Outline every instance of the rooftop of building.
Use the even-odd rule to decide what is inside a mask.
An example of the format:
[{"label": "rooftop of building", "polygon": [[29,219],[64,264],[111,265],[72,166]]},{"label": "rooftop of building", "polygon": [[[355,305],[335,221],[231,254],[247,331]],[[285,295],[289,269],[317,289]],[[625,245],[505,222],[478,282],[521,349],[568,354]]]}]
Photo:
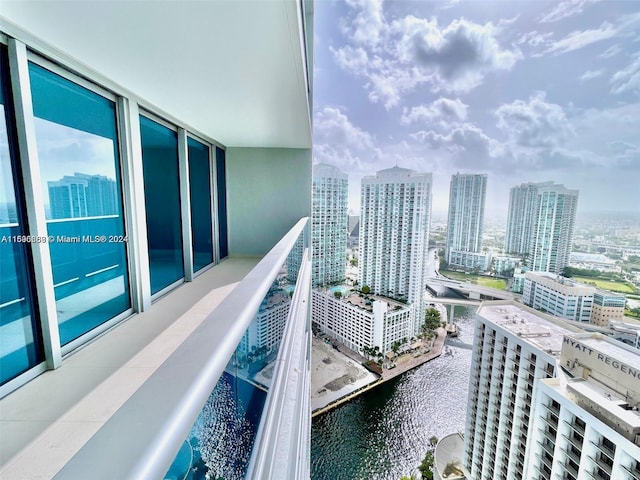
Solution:
[{"label": "rooftop of building", "polygon": [[559,319],[542,313],[520,304],[513,302],[496,301],[498,302],[484,302],[478,310],[477,314],[540,349],[557,358],[560,356],[564,336],[584,331],[568,324]]},{"label": "rooftop of building", "polygon": [[[371,312],[373,311],[373,302],[380,301],[387,303],[390,310],[397,310],[410,307],[409,305],[400,301],[379,295],[369,294],[363,294],[354,291],[339,299],[340,300]],[[330,289],[322,290],[326,295],[331,295],[332,293]],[[368,300],[371,303],[367,303]]]},{"label": "rooftop of building", "polygon": [[595,351],[600,352],[614,359],[629,365],[636,365],[640,370],[640,350],[628,346],[621,342],[614,340],[607,336],[596,333],[581,333],[571,335],[571,338],[578,340]]}]

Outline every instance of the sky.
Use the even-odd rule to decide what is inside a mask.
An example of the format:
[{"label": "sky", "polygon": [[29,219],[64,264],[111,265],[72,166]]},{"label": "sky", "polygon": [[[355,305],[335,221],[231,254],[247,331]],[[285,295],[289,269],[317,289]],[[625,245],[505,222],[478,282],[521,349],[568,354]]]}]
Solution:
[{"label": "sky", "polygon": [[565,1],[446,1],[316,0],[315,5],[314,122],[314,162],[329,162],[349,174],[349,209],[358,215],[361,177],[395,165],[433,174],[433,212],[436,216],[447,212],[450,177],[456,172],[488,174],[486,216],[507,216],[509,188],[527,182],[553,181],[580,192],[577,212],[608,211],[640,211],[640,1],[569,0]]}]

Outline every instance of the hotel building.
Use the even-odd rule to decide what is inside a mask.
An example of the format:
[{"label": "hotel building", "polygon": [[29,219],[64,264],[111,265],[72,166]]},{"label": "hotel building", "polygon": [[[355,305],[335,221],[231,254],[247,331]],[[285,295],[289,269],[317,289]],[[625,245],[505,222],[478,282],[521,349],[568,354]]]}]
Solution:
[{"label": "hotel building", "polygon": [[409,169],[394,167],[376,172],[375,176],[363,176],[361,190],[361,209],[359,242],[359,286],[369,286],[373,294],[404,300],[414,305],[414,317],[413,334],[418,332],[423,321],[429,229],[431,210],[431,195],[432,175],[425,173],[418,173]]},{"label": "hotel building", "polygon": [[311,242],[312,246],[312,282],[314,286],[321,286],[344,281],[346,277],[346,270],[348,223],[347,198],[348,194],[348,182],[347,175],[332,165],[321,163],[313,166],[312,208]]},{"label": "hotel building", "polygon": [[531,418],[534,401],[534,387],[539,379],[552,378],[557,375],[557,361],[561,352],[564,335],[580,332],[580,330],[552,317],[511,302],[485,302],[477,311],[464,445],[463,464],[473,480],[520,480],[525,478],[525,456],[531,423]]},{"label": "hotel building", "polygon": [[378,347],[382,353],[390,352],[395,342],[402,343],[411,339],[415,334],[413,330],[413,305],[406,305],[384,297],[374,296],[367,300],[354,293],[348,297],[338,299],[330,292],[313,290],[312,321],[318,326],[320,331],[337,340],[356,352],[360,352],[363,347]]},{"label": "hotel building", "polygon": [[482,246],[482,237],[486,191],[487,175],[482,174],[457,174],[451,176],[445,257],[448,264],[468,268],[483,267],[483,271],[488,268],[487,262],[478,261],[477,254],[481,252]]},{"label": "hotel building", "polygon": [[[280,0],[269,2],[25,2],[3,1],[0,20],[0,167],[4,183],[0,191],[2,214],[0,256],[0,478],[184,478],[198,457],[212,477],[301,478],[309,477],[310,233],[312,184],[311,117],[313,39],[313,3],[308,0]],[[242,450],[227,447],[213,457],[204,454],[210,449],[196,427],[214,421],[201,416],[220,385],[239,384],[248,378],[237,352],[274,285],[282,285],[293,280],[285,325],[282,312],[262,323],[281,330],[280,338],[260,336],[250,348],[271,344],[277,358],[268,394],[246,382],[242,387],[229,390],[239,424],[254,419]],[[92,194],[92,185],[109,185],[105,195]],[[218,424],[227,426],[235,416],[218,415]],[[261,402],[245,403],[261,394]]]},{"label": "hotel building", "polygon": [[565,336],[560,357],[560,366],[563,372],[557,378],[540,380],[537,384],[528,443],[527,462],[524,478],[535,480],[568,479],[637,480],[640,475],[640,351],[599,334],[585,333]]},{"label": "hotel building", "polygon": [[573,239],[578,197],[578,191],[566,189],[563,185],[558,185],[551,182],[536,183],[526,183],[511,189],[505,244],[506,253],[518,253],[527,256],[527,265],[533,270],[560,274],[568,264]]}]

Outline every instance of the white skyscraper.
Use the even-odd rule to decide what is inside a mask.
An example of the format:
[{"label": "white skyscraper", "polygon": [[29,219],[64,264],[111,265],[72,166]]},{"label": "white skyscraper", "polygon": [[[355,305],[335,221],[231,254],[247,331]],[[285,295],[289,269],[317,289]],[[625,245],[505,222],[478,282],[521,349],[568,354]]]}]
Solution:
[{"label": "white skyscraper", "polygon": [[640,476],[640,352],[636,349],[602,335],[591,333],[583,333],[565,336],[559,364],[562,368],[557,378],[538,381],[532,409],[532,424],[528,434],[526,465],[523,478],[546,480],[561,478],[571,480],[591,479],[614,480],[638,480]]},{"label": "white skyscraper", "polygon": [[379,171],[375,175],[362,178],[361,199],[361,213],[359,249],[360,260],[359,285],[371,287],[372,293],[406,301],[415,304],[414,332],[417,332],[423,320],[424,291],[425,285],[431,205],[431,193],[432,177],[430,173],[420,173],[404,168],[395,167]]},{"label": "white skyscraper", "polygon": [[324,285],[345,280],[348,217],[347,206],[348,184],[347,175],[333,165],[321,163],[313,166],[312,234],[312,248],[313,256],[312,279],[313,285]]},{"label": "white skyscraper", "polygon": [[469,478],[476,480],[549,480],[556,479],[639,480],[640,473],[640,351],[598,333],[586,333],[558,319],[512,302],[491,302],[483,304],[478,311],[472,362],[466,428],[464,439],[464,464]]},{"label": "white skyscraper", "polygon": [[526,183],[511,189],[505,245],[505,250],[510,253],[519,253],[528,256],[528,265],[532,270],[556,273],[562,273],[568,262],[572,244],[579,191],[566,189],[563,185],[558,185],[551,182],[537,183]]},{"label": "white skyscraper", "polygon": [[[464,253],[476,253],[481,252],[483,222],[486,193],[487,175],[483,174],[455,174],[451,176],[446,247],[445,259],[450,264],[456,264]],[[457,251],[457,255],[452,254]]]},{"label": "white skyscraper", "polygon": [[475,332],[464,443],[464,465],[473,480],[522,480],[536,477],[524,476],[526,447],[529,435],[535,383],[539,379],[556,377],[557,362],[562,348],[564,335],[576,333],[580,330],[550,316],[511,302],[491,302],[482,305],[478,311]]}]

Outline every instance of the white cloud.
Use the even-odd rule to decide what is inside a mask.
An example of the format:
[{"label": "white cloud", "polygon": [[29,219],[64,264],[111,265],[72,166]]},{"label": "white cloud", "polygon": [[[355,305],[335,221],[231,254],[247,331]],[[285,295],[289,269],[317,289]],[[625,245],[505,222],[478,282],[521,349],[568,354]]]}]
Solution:
[{"label": "white cloud", "polygon": [[581,31],[574,31],[564,38],[553,43],[542,53],[553,53],[557,55],[567,53],[613,37],[620,31],[615,26],[608,22],[604,22],[598,29],[594,29]]},{"label": "white cloud", "polygon": [[503,146],[498,142],[485,134],[482,129],[472,124],[464,123],[453,129],[447,134],[440,134],[432,130],[415,132],[410,137],[434,150],[443,150],[450,153],[454,164],[459,168],[486,168],[495,164],[497,159],[505,154]]},{"label": "white cloud", "polygon": [[409,15],[387,23],[380,0],[350,0],[348,4],[352,10],[348,22],[343,23],[343,32],[351,44],[331,49],[335,62],[346,71],[366,79],[365,87],[371,101],[383,103],[387,109],[399,105],[403,96],[425,83],[431,84],[433,91],[467,92],[481,84],[486,75],[498,71],[510,70],[522,56],[517,47],[509,48],[500,45],[498,37],[503,27],[512,24],[517,18],[499,20],[496,27],[492,22],[482,25],[463,19],[455,20],[446,26],[440,26],[435,18],[430,20]]},{"label": "white cloud", "polygon": [[339,48],[329,47],[329,49],[333,55],[336,62],[340,67],[347,71],[354,73],[361,73],[366,71],[369,63],[369,57],[367,52],[364,48],[360,47],[344,46],[346,47]]},{"label": "white cloud", "polygon": [[626,92],[634,92],[640,95],[640,54],[637,54],[632,62],[625,68],[615,73],[610,80],[611,86],[611,92],[615,94],[620,94]]},{"label": "white cloud", "polygon": [[604,69],[600,69],[596,70],[589,70],[583,74],[580,78],[580,81],[583,82],[596,78],[600,76],[604,73]]},{"label": "white cloud", "polygon": [[605,51],[601,54],[597,56],[600,58],[610,58],[616,55],[622,51],[622,48],[617,44],[610,47]]},{"label": "white cloud", "polygon": [[539,19],[539,23],[551,23],[573,16],[582,12],[587,1],[585,0],[567,0],[569,1],[564,1],[556,5],[556,7]]},{"label": "white cloud", "polygon": [[522,34],[517,41],[518,44],[526,44],[533,48],[538,47],[544,45],[548,45],[553,34],[552,32],[540,33],[536,31],[526,33]]},{"label": "white cloud", "polygon": [[442,97],[429,104],[416,106],[409,109],[405,108],[401,119],[401,123],[407,125],[415,123],[439,123],[443,126],[454,124],[464,121],[467,117],[468,105],[464,104],[459,98],[451,99]]},{"label": "white cloud", "polygon": [[347,0],[346,3],[356,11],[355,16],[351,18],[348,25],[342,26],[345,33],[357,44],[375,47],[381,43],[386,33],[387,25],[383,11],[383,0]]},{"label": "white cloud", "polygon": [[355,148],[361,150],[373,147],[373,138],[369,133],[352,124],[348,118],[339,108],[331,107],[326,107],[316,113],[314,121],[314,141],[320,144],[326,143],[342,145]]},{"label": "white cloud", "polygon": [[422,19],[411,15],[392,23],[392,32],[397,35],[396,54],[402,63],[420,66],[425,71],[434,74],[435,86],[437,90],[467,92],[480,84],[487,73],[500,70],[510,70],[521,57],[519,50],[510,50],[501,47],[497,39],[497,29],[490,23],[481,25],[463,19],[455,20],[442,29],[435,19],[431,20]]},{"label": "white cloud", "polygon": [[535,92],[528,101],[518,100],[501,106],[495,111],[498,119],[497,125],[508,137],[513,144],[523,147],[544,148],[557,147],[573,135],[573,130],[562,107],[556,104],[546,102],[545,92]]}]

